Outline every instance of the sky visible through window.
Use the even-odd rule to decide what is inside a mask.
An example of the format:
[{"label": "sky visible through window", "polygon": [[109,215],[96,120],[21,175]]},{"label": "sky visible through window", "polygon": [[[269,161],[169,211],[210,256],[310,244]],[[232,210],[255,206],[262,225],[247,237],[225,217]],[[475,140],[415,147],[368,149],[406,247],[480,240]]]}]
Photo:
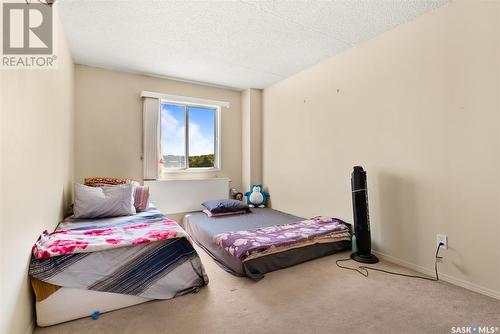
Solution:
[{"label": "sky visible through window", "polygon": [[190,155],[199,155],[214,154],[214,148],[215,110],[206,108],[194,107],[189,107],[190,139],[190,149],[189,151]]},{"label": "sky visible through window", "polygon": [[[176,167],[185,168],[184,158],[185,160],[185,109],[183,105],[163,103],[161,106],[161,135],[163,155],[165,157],[169,156],[171,163],[167,163],[167,167]],[[215,110],[209,108],[189,106],[186,110],[189,114],[189,153],[190,157],[197,156],[210,155],[214,155],[215,139],[214,135],[215,123]],[[174,161],[180,161],[176,165]],[[178,157],[173,159],[172,155]]]}]

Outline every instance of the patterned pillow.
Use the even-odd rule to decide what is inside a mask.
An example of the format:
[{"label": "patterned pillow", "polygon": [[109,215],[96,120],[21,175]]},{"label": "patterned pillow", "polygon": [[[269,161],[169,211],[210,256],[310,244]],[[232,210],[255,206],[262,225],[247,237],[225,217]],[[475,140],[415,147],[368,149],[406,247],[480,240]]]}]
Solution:
[{"label": "patterned pillow", "polygon": [[85,178],[84,180],[84,184],[88,186],[97,187],[99,187],[105,185],[112,185],[127,184],[131,184],[138,185],[140,184],[136,181],[126,178],[122,178],[100,177],[94,177],[92,178]]},{"label": "patterned pillow", "polygon": [[137,212],[145,211],[148,206],[149,202],[149,186],[141,186],[140,183],[134,180],[126,178],[99,177],[98,177],[94,177],[90,178],[84,178],[84,184],[88,186],[94,187],[98,187],[114,185],[127,184],[132,184],[135,186],[134,195],[134,206]]}]

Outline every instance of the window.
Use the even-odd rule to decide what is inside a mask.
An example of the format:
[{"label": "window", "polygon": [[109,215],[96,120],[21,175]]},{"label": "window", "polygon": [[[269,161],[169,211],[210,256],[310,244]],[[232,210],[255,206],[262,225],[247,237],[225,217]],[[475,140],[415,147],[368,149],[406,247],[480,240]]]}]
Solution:
[{"label": "window", "polygon": [[193,104],[171,101],[161,101],[161,147],[163,158],[163,172],[169,172],[179,170],[194,170],[219,169],[219,133],[218,128],[220,111],[220,107]]}]

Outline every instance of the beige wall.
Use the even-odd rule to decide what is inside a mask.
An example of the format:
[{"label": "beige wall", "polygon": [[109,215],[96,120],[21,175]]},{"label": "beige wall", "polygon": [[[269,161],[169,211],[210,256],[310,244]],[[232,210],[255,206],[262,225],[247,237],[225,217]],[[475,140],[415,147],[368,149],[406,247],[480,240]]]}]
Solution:
[{"label": "beige wall", "polygon": [[1,178],[1,237],[0,250],[1,272],[1,312],[0,333],[25,334],[33,323],[33,311],[32,296],[27,273],[31,247],[42,231],[54,229],[70,201],[73,176],[74,100],[74,65],[66,44],[61,25],[58,22],[58,70],[9,70],[1,71]]},{"label": "beige wall", "polygon": [[76,157],[76,180],[81,181],[84,177],[99,176],[128,177],[142,181],[143,165],[140,159],[142,150],[142,102],[139,94],[144,90],[161,93],[227,101],[231,104],[231,108],[223,108],[221,112],[222,131],[221,136],[221,172],[202,175],[189,174],[185,175],[177,174],[173,177],[228,176],[231,180],[231,186],[239,188],[241,184],[241,109],[240,92],[182,82],[77,65],[76,70],[76,124],[77,122],[75,151]]},{"label": "beige wall", "polygon": [[436,233],[446,233],[449,239],[449,249],[441,253],[445,258],[440,268],[448,280],[500,298],[500,50],[500,2],[453,2],[265,89],[263,95],[263,164],[264,182],[269,188],[274,208],[306,217],[322,214],[336,216],[352,222],[350,175],[353,165],[362,164],[368,172],[372,234],[375,249],[416,268],[431,271],[436,243]]},{"label": "beige wall", "polygon": [[262,91],[257,89],[248,89],[241,92],[242,110],[242,189],[243,193],[250,190],[251,184],[262,183],[262,146],[261,142],[262,136],[261,132],[262,124]]}]

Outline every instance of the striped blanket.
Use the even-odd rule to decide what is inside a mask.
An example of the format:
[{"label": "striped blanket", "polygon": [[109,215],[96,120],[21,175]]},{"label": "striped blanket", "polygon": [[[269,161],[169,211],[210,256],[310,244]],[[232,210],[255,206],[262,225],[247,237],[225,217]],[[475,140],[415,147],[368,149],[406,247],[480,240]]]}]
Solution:
[{"label": "striped blanket", "polygon": [[[32,278],[55,286],[76,288],[124,294],[156,299],[168,299],[178,295],[197,291],[209,282],[200,259],[184,231],[174,222],[165,218],[163,214],[151,206],[145,211],[133,216],[86,220],[67,219],[60,223],[55,233],[43,235],[34,247],[29,269],[29,273]],[[56,242],[59,246],[76,238],[82,238],[78,242],[89,242],[85,247],[64,248],[52,247]],[[123,242],[117,243],[104,241],[114,235],[115,240],[118,233]],[[105,235],[101,234],[94,231],[106,231]],[[142,237],[140,230],[144,230]]]}]

